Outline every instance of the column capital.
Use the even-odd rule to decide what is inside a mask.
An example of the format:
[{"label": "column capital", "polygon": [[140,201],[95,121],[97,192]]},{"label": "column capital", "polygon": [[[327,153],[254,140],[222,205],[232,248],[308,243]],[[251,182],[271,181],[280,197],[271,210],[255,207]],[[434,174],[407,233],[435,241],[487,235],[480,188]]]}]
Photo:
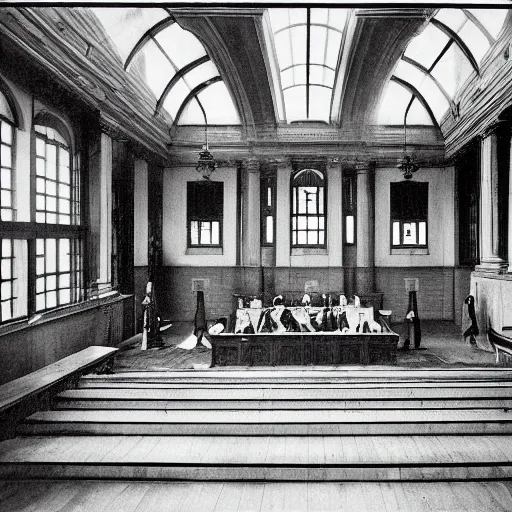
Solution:
[{"label": "column capital", "polygon": [[99,120],[99,125],[101,133],[103,133],[107,135],[114,140],[122,141],[127,141],[128,137],[114,121],[106,117],[104,113],[100,113]]},{"label": "column capital", "polygon": [[362,161],[364,162],[356,161],[354,164],[354,168],[357,174],[363,174],[367,173],[372,172],[375,170],[376,165],[375,161],[371,160],[367,161]]},{"label": "column capital", "polygon": [[342,162],[340,157],[332,157],[327,159],[327,169],[340,169],[341,171],[341,166]]},{"label": "column capital", "polygon": [[480,136],[483,140],[493,135],[497,135],[498,130],[502,129],[502,128],[508,126],[509,122],[505,120],[495,120],[488,126],[484,129]]},{"label": "column capital", "polygon": [[242,160],[242,168],[248,172],[249,173],[259,173],[260,169],[260,160],[256,158],[250,158]]},{"label": "column capital", "polygon": [[278,169],[281,168],[286,168],[291,166],[291,161],[289,158],[285,157],[265,157],[259,159],[261,164],[268,167],[274,167]]}]

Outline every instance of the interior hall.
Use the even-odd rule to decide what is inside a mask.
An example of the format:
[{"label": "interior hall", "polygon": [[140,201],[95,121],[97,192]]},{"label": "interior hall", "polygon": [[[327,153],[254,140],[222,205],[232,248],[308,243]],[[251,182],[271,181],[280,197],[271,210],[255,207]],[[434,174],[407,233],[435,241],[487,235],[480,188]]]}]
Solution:
[{"label": "interior hall", "polygon": [[471,3],[228,3],[4,3],[0,8],[0,503],[7,510],[384,510],[512,510],[512,372],[512,11],[506,1]]}]

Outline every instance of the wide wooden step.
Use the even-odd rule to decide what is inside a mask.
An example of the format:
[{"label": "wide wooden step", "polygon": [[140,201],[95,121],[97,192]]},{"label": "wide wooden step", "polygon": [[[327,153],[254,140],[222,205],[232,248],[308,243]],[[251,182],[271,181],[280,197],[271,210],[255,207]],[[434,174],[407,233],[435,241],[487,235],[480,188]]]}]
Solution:
[{"label": "wide wooden step", "polygon": [[275,435],[317,436],[328,435],[354,435],[358,436],[377,435],[490,434],[512,434],[512,413],[505,410],[487,409],[438,410],[432,409],[409,410],[322,410],[87,410],[62,410],[37,412],[18,427],[21,434],[35,434],[158,435],[176,436],[183,435],[238,435],[242,436]]},{"label": "wide wooden step", "polygon": [[483,482],[305,482],[190,482],[112,481],[41,481],[33,480],[16,482],[12,481],[0,481],[0,509],[12,512],[29,510],[51,512],[63,511],[70,512],[107,510],[111,512],[188,512],[193,511],[216,512],[253,512],[268,511],[321,512],[347,510],[353,512],[403,511],[408,512],[474,512],[479,511],[508,512],[512,511],[512,482],[489,481]]},{"label": "wide wooden step", "polygon": [[43,478],[47,479],[62,478],[103,479],[239,481],[389,481],[428,480],[512,479],[512,446],[509,436],[460,436],[357,437],[349,436],[298,437],[278,436],[245,437],[101,436],[43,437],[17,438],[0,444],[0,478]]},{"label": "wide wooden step", "polygon": [[75,389],[62,392],[54,400],[54,409],[163,409],[167,410],[188,409],[212,410],[219,409],[368,409],[417,409],[424,408],[433,409],[496,408],[505,409],[512,408],[512,388],[466,387],[431,388],[357,388],[302,389],[223,389],[130,389]]},{"label": "wide wooden step", "polygon": [[328,384],[358,383],[427,382],[438,382],[491,381],[512,382],[512,370],[504,368],[492,369],[474,368],[450,370],[436,369],[406,369],[394,370],[384,367],[380,370],[356,369],[349,367],[342,367],[333,370],[313,369],[300,369],[261,369],[257,370],[250,369],[215,371],[217,370],[179,370],[163,372],[122,372],[112,375],[85,376],[80,384],[90,383],[173,384],[276,384],[296,384],[301,385],[319,383],[323,385]]}]

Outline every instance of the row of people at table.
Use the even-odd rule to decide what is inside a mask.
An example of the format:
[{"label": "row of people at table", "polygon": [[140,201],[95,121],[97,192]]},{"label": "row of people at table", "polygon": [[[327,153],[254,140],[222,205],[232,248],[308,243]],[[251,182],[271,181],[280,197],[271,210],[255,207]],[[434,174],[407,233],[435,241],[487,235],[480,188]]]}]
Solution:
[{"label": "row of people at table", "polygon": [[331,332],[335,331],[343,333],[360,333],[381,332],[381,326],[373,320],[372,308],[361,309],[359,299],[357,295],[349,306],[344,295],[340,296],[340,306],[332,306],[332,302],[328,296],[324,295],[324,308],[310,308],[310,296],[306,293],[302,300],[302,307],[285,308],[281,294],[273,299],[273,307],[262,310],[255,329],[249,311],[241,309],[237,310],[238,315],[235,333],[251,334],[260,333],[309,332]]}]

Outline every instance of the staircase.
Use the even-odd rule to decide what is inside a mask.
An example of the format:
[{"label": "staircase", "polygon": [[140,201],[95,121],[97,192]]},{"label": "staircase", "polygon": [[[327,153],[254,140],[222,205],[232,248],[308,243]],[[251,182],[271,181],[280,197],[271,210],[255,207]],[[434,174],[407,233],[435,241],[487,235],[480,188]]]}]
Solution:
[{"label": "staircase", "polygon": [[77,479],[234,482],[382,482],[502,480],[512,479],[512,372],[508,370],[476,370],[472,370],[258,371],[181,371],[161,373],[122,373],[114,375],[81,377],[77,388],[59,393],[50,410],[34,413],[19,426],[17,438],[0,443],[0,479]]}]

